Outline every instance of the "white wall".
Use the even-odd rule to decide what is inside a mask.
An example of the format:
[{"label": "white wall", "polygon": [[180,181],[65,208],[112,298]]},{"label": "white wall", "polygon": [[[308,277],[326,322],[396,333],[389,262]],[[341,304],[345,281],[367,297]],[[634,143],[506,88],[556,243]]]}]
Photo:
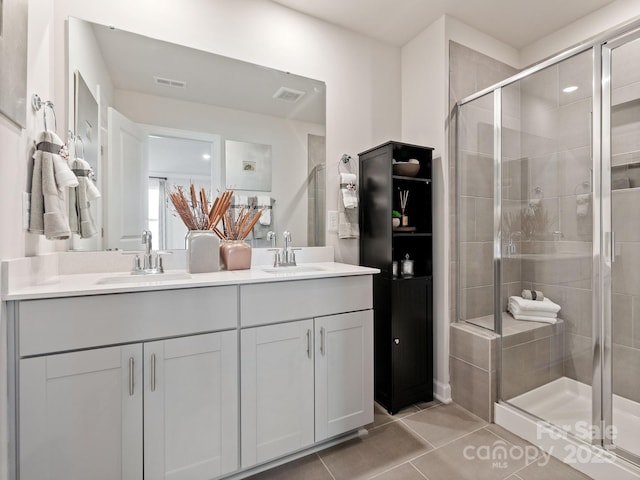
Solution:
[{"label": "white wall", "polygon": [[446,191],[448,163],[443,157],[446,140],[444,125],[446,114],[447,85],[446,64],[445,59],[448,50],[445,37],[445,26],[446,20],[444,15],[402,48],[402,141],[415,144],[433,147],[432,177],[433,181],[432,193],[433,211],[433,258],[434,344],[434,392],[440,401],[448,401],[450,397],[448,362],[448,316],[446,310],[448,277],[447,268],[449,260],[446,245],[448,241],[448,230],[446,219],[448,212]]}]

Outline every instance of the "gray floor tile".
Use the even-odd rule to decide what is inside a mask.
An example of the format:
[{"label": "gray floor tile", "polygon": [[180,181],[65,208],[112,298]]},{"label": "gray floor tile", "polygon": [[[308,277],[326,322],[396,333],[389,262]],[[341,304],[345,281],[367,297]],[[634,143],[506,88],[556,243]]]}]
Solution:
[{"label": "gray floor tile", "polygon": [[247,480],[288,480],[294,479],[315,480],[332,480],[332,477],[320,460],[317,454],[312,454],[294,461],[274,468],[247,478]]},{"label": "gray floor tile", "polygon": [[413,405],[405,408],[400,411],[393,416],[388,413],[385,408],[381,406],[377,403],[374,403],[374,422],[364,427],[368,429],[375,428],[382,425],[399,419],[411,414],[418,412],[419,408]]},{"label": "gray floor tile", "polygon": [[354,439],[320,452],[320,456],[329,470],[336,480],[345,480],[366,479],[429,451],[432,447],[413,433],[399,422],[393,422],[370,431],[368,435],[361,438]]},{"label": "gray floor tile", "polygon": [[410,463],[406,463],[391,470],[374,477],[371,479],[380,480],[425,480],[425,477],[414,467]]},{"label": "gray floor tile", "polygon": [[419,402],[414,405],[420,410],[423,410],[429,408],[431,408],[437,405],[440,405],[441,403],[439,400],[435,399],[429,402]]},{"label": "gray floor tile", "polygon": [[[440,448],[426,454],[411,462],[430,480],[501,480],[508,477],[525,466],[525,458],[517,455],[513,458],[509,458],[508,452],[512,445],[485,429],[481,429]],[[506,451],[507,455],[502,454]]]},{"label": "gray floor tile", "polygon": [[582,480],[592,478],[552,457],[544,457],[539,460],[529,465],[516,473],[523,480],[555,480],[559,479],[566,480]]},{"label": "gray floor tile", "polygon": [[447,405],[441,405],[421,411],[405,418],[402,421],[430,443],[436,447],[440,446],[486,425],[488,423],[455,404],[449,404]]},{"label": "gray floor tile", "polygon": [[[526,449],[530,459],[536,458],[542,454],[541,450],[526,440],[508,431],[500,426],[496,424],[488,424],[485,428],[508,442]],[[534,452],[536,452],[535,457]]]}]

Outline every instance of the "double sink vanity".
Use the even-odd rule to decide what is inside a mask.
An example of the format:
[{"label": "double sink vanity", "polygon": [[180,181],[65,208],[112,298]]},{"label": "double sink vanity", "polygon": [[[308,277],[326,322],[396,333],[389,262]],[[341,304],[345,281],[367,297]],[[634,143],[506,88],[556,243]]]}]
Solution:
[{"label": "double sink vanity", "polygon": [[[151,278],[115,271],[122,255],[107,252],[79,254],[62,253],[3,262],[3,300],[6,306],[9,344],[10,434],[11,477],[21,480],[63,479],[187,479],[240,478],[351,436],[373,420],[373,341],[372,276],[378,270],[333,262],[332,253],[289,269],[255,265],[249,270],[191,274],[176,268]],[[92,268],[66,267],[71,255],[83,255]],[[112,271],[97,271],[98,264],[109,265]]]}]

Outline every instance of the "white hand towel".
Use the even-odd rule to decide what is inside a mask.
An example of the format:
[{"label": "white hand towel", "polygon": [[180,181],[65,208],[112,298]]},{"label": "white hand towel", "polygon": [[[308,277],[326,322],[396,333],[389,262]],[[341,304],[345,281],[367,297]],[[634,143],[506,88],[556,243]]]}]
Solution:
[{"label": "white hand towel", "polygon": [[36,150],[33,155],[34,163],[34,168],[32,176],[32,183],[30,219],[29,232],[43,234],[49,239],[66,239],[71,235],[65,200],[66,187],[71,187],[79,185],[77,179],[67,164],[66,159],[61,156],[64,146],[62,141],[54,132],[46,131],[38,135]]},{"label": "white hand towel", "polygon": [[519,296],[510,296],[508,301],[518,305],[522,313],[529,312],[546,312],[557,313],[562,308],[553,302],[548,298],[545,297],[542,302],[533,300],[526,300]]},{"label": "white hand towel", "polygon": [[341,239],[356,239],[360,237],[358,219],[358,208],[353,208],[351,209],[345,209],[339,213],[338,238]]},{"label": "white hand towel", "polygon": [[340,178],[341,182],[340,187],[343,202],[345,209],[352,209],[358,207],[357,187],[357,178],[355,174],[351,173],[340,173]]},{"label": "white hand towel", "polygon": [[78,186],[69,191],[69,221],[72,232],[80,234],[81,238],[89,238],[97,234],[97,230],[93,218],[90,207],[90,202],[101,196],[91,177],[92,171],[90,164],[81,158],[76,158],[72,164],[74,173],[78,176]]},{"label": "white hand towel", "polygon": [[259,223],[264,226],[269,226],[271,223],[271,197],[269,196],[257,195],[257,203],[258,209],[262,209],[262,207],[267,207],[262,213],[259,219]]}]

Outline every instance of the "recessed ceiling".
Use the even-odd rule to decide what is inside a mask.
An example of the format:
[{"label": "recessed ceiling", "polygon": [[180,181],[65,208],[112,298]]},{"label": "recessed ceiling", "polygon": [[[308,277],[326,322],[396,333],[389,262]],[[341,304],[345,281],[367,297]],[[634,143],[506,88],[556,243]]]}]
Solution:
[{"label": "recessed ceiling", "polygon": [[375,38],[391,45],[402,46],[443,15],[447,14],[515,48],[520,49],[592,12],[613,2],[615,0],[319,0],[271,0],[290,8],[365,35]]}]

